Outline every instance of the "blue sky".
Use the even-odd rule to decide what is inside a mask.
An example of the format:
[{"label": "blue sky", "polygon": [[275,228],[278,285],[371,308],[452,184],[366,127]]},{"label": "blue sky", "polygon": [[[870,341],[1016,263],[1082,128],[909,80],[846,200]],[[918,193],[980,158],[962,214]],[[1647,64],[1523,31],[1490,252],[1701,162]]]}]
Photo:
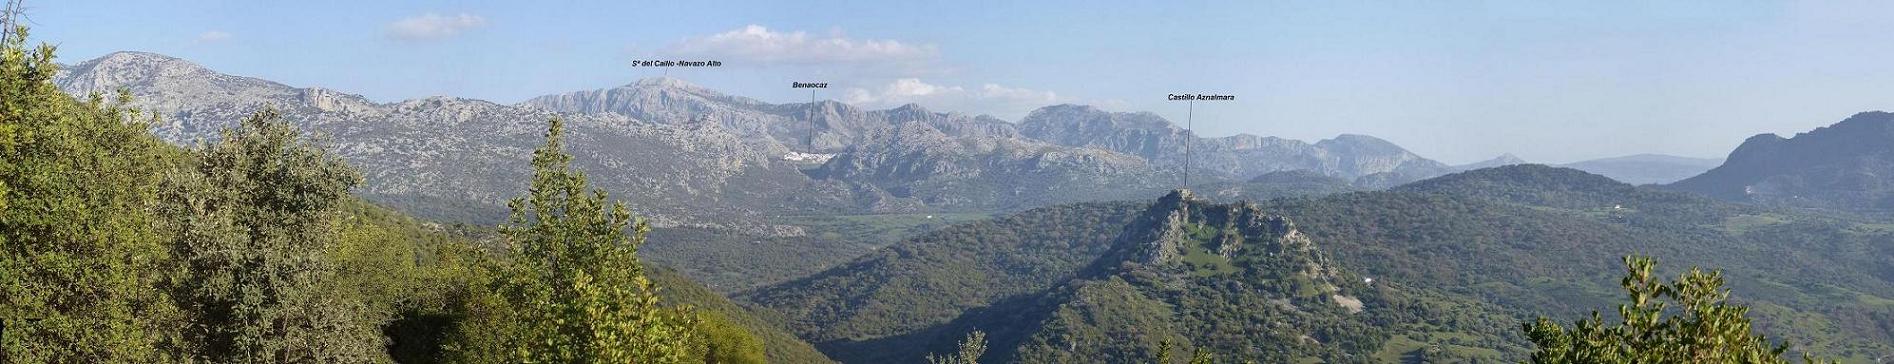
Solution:
[{"label": "blue sky", "polygon": [[1344,133],[1375,135],[1447,163],[1466,163],[1510,152],[1535,162],[1563,162],[1644,152],[1719,158],[1751,134],[1804,132],[1861,111],[1894,109],[1894,5],[1874,2],[1292,2],[1160,2],[1115,4],[1087,1],[897,3],[884,1],[627,2],[337,1],[300,2],[28,0],[28,16],[37,40],[56,43],[68,64],[120,50],[144,50],[185,58],[223,72],[362,94],[381,102],[443,94],[512,103],[537,95],[619,86],[666,71],[628,65],[634,59],[719,59],[724,68],[670,70],[668,75],[720,90],[773,102],[805,102],[809,95],[787,87],[790,81],[826,81],[833,87],[818,96],[877,108],[915,102],[933,109],[993,114],[1013,121],[1037,106],[1056,103],[1092,104],[1111,110],[1156,112],[1182,124],[1186,105],[1165,101],[1167,92],[1234,93],[1238,101],[1198,105],[1195,124],[1200,135],[1259,134],[1314,141]]}]

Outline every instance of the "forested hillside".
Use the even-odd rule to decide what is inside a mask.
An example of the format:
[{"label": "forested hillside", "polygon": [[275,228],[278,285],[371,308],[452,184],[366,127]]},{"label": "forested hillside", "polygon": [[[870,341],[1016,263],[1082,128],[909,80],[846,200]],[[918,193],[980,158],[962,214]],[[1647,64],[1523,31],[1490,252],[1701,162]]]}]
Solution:
[{"label": "forested hillside", "polygon": [[1388,192],[1348,194],[1313,200],[1280,200],[1263,204],[1295,217],[1309,235],[1334,247],[1338,261],[1355,264],[1377,279],[1435,287],[1528,314],[1550,313],[1570,317],[1613,301],[1618,257],[1631,254],[1651,255],[1665,261],[1723,269],[1736,298],[1753,306],[1759,330],[1788,340],[1804,350],[1858,362],[1870,360],[1894,347],[1886,322],[1894,308],[1883,299],[1894,296],[1893,276],[1885,273],[1894,233],[1878,223],[1853,217],[1735,205],[1647,187],[1634,187],[1574,170],[1529,165],[1457,173]]},{"label": "forested hillside", "polygon": [[[1814,352],[1852,362],[1869,361],[1890,349],[1889,321],[1894,287],[1886,271],[1894,229],[1860,218],[1735,205],[1675,192],[1632,186],[1575,170],[1534,165],[1519,165],[1454,174],[1386,191],[1258,201],[1255,210],[1286,218],[1330,265],[1351,278],[1332,281],[1368,307],[1404,307],[1394,312],[1424,312],[1425,324],[1400,324],[1400,314],[1376,320],[1369,340],[1372,348],[1295,349],[1288,353],[1259,353],[1222,343],[1207,351],[1228,358],[1315,357],[1338,358],[1519,358],[1528,348],[1510,327],[1536,316],[1576,317],[1618,301],[1619,257],[1644,253],[1669,261],[1723,269],[1736,300],[1752,305],[1758,330],[1795,344],[1791,352]],[[871,362],[948,351],[961,334],[976,329],[989,333],[991,358],[1016,358],[1026,352],[1050,355],[1073,350],[1114,350],[1111,355],[1151,355],[1150,345],[1174,334],[1179,348],[1205,345],[1194,334],[1235,321],[1260,325],[1281,320],[1240,316],[1273,297],[1286,297],[1295,307],[1310,307],[1305,295],[1271,296],[1265,284],[1281,279],[1246,280],[1230,273],[1254,271],[1253,266],[1217,254],[1217,243],[1180,251],[1172,264],[1158,264],[1117,275],[1088,274],[1081,266],[1113,268],[1111,237],[1138,227],[1124,205],[1074,205],[1034,210],[988,223],[953,227],[891,246],[887,251],[806,279],[756,290],[743,298],[784,312],[798,332],[832,356],[848,362]],[[1085,341],[1042,339],[1069,345],[1064,349],[1014,351],[1038,332],[1062,332],[1051,337],[1103,333]],[[1001,244],[977,237],[1035,234],[1048,225],[1070,232]],[[1084,344],[1128,335],[1142,339],[1086,349]],[[1015,250],[1031,251],[1032,267],[1052,267],[1056,270],[1026,270]],[[1256,345],[1282,345],[1258,333],[1248,333]],[[1219,321],[1196,317],[1239,307]],[[1211,228],[1199,243],[1220,240]],[[1260,294],[1257,302],[1241,301],[1244,295]]]},{"label": "forested hillside", "polygon": [[[1011,217],[943,229],[894,246],[889,251],[819,275],[750,293],[744,298],[784,312],[801,333],[833,356],[848,362],[916,361],[927,353],[948,350],[965,331],[984,330],[990,339],[986,358],[1002,362],[1068,362],[1105,357],[1132,362],[1156,358],[1160,342],[1240,358],[1274,361],[1321,358],[1342,361],[1369,361],[1426,354],[1436,358],[1520,358],[1524,349],[1508,318],[1474,302],[1401,286],[1373,283],[1333,265],[1289,220],[1264,214],[1252,205],[1216,205],[1174,194],[1148,207],[1131,204],[1088,204],[1035,209]],[[1449,351],[1425,354],[1427,345],[1446,345]]]}]

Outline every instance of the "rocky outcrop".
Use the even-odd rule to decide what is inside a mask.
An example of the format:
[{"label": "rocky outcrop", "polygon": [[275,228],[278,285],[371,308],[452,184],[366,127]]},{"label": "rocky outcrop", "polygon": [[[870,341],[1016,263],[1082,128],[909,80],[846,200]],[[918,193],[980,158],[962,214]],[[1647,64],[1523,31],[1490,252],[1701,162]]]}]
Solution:
[{"label": "rocky outcrop", "polygon": [[1453,166],[1454,169],[1462,171],[1486,168],[1500,167],[1512,165],[1525,164],[1530,163],[1510,153],[1506,153],[1494,158],[1478,162],[1462,165]]},{"label": "rocky outcrop", "polygon": [[1251,203],[1217,204],[1199,198],[1188,190],[1174,190],[1151,205],[1114,240],[1112,251],[1094,265],[1092,274],[1137,270],[1178,273],[1188,273],[1192,276],[1234,274],[1238,259],[1261,259],[1280,262],[1264,264],[1254,261],[1239,264],[1251,266],[1288,267],[1294,271],[1278,273],[1318,284],[1315,289],[1331,293],[1335,288],[1332,280],[1339,276],[1333,265],[1307,235],[1302,234],[1288,218],[1266,213]]}]

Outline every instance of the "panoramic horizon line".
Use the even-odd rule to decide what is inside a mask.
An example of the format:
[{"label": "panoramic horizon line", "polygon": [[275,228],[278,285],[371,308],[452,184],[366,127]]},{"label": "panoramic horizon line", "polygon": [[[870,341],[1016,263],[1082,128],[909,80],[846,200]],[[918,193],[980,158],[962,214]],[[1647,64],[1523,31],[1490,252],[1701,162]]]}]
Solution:
[{"label": "panoramic horizon line", "polygon": [[[196,68],[221,75],[257,80],[293,89],[315,89],[337,92],[364,99],[379,105],[395,105],[405,102],[444,98],[483,102],[512,107],[531,107],[524,104],[538,98],[588,92],[598,92],[638,86],[652,80],[672,80],[722,96],[743,98],[770,106],[812,104],[807,102],[774,103],[743,95],[729,93],[696,84],[679,76],[664,75],[643,77],[612,87],[574,90],[537,95],[515,102],[507,103],[481,98],[439,94],[390,100],[379,100],[351,91],[322,86],[297,86],[262,77],[231,74],[204,65],[190,59],[152,51],[134,50],[118,50],[77,63],[67,64],[56,62],[61,67],[61,71],[70,71],[80,65],[99,62],[120,54],[131,54],[160,57],[165,59],[184,62]],[[1311,144],[1353,136],[1367,137],[1392,144],[1415,155],[1426,159],[1440,161],[1422,155],[1399,144],[1371,134],[1344,132],[1310,142],[1301,139],[1242,132],[1219,136],[1207,136],[1180,125],[1174,121],[1150,110],[1128,111],[1117,111],[1107,110],[1097,105],[1069,102],[1055,103],[1037,107],[1018,120],[1011,120],[985,113],[973,114],[956,111],[937,111],[915,101],[888,108],[871,108],[827,97],[816,102],[841,104],[867,111],[887,111],[916,106],[924,111],[950,115],[958,114],[973,117],[986,117],[1019,126],[1027,117],[1044,109],[1063,106],[1077,106],[1114,114],[1148,115],[1164,122],[1170,127],[1182,129],[1190,136],[1201,139],[1219,139],[1246,137],[1286,140]],[[1647,152],[1636,152],[1627,154],[1577,159],[1565,162],[1527,161],[1536,164],[1559,165],[1606,159],[1651,155],[1701,159],[1722,159],[1726,157],[1709,157]],[[1509,151],[1490,157],[1462,163],[1441,163],[1451,166],[1459,166],[1476,164],[1515,154]],[[1766,132],[1757,134],[1780,135]]]}]

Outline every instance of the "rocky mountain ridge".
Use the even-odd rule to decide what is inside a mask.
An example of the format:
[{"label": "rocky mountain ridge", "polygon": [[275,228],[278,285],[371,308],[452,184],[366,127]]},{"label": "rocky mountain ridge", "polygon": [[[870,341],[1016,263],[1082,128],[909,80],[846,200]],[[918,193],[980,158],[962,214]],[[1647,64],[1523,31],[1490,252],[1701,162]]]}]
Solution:
[{"label": "rocky mountain ridge", "polygon": [[379,103],[357,95],[320,88],[299,88],[261,79],[219,73],[182,59],[144,52],[120,52],[66,67],[55,80],[62,89],[75,94],[130,92],[134,106],[156,113],[164,120],[153,128],[162,137],[179,145],[216,138],[217,131],[264,107],[274,107],[302,128],[322,137],[368,177],[361,194],[424,217],[450,221],[497,222],[504,200],[522,192],[526,155],[538,141],[546,119],[564,118],[571,129],[573,153],[601,186],[630,202],[637,212],[666,225],[718,224],[776,214],[1015,210],[1054,203],[1143,196],[1175,187],[1181,178],[1179,147],[1188,142],[1200,151],[1193,180],[1202,183],[1238,182],[1273,171],[1310,170],[1383,187],[1444,173],[1447,167],[1370,136],[1347,135],[1314,143],[1247,135],[1201,139],[1152,114],[1107,113],[1079,105],[1050,105],[1017,124],[991,117],[931,111],[914,104],[883,110],[865,110],[836,101],[778,105],[723,93],[669,78],[646,79],[620,87],[543,96],[512,105],[448,96]]},{"label": "rocky mountain ridge", "polygon": [[524,192],[529,154],[541,141],[548,118],[567,119],[572,151],[582,169],[593,170],[592,179],[661,225],[694,224],[707,215],[746,216],[752,209],[787,204],[770,197],[787,189],[808,190],[811,182],[793,167],[774,161],[786,148],[750,140],[713,122],[657,124],[613,114],[577,114],[510,106],[479,100],[440,96],[377,104],[361,96],[319,88],[297,88],[260,79],[220,74],[184,60],[151,53],[120,52],[68,67],[55,81],[63,89],[74,94],[109,93],[125,89],[132,97],[132,105],[162,117],[153,132],[172,143],[189,144],[216,138],[218,131],[263,108],[273,108],[317,137],[365,174],[366,182],[358,193],[425,217],[452,221],[495,222],[504,210],[503,201]]}]

